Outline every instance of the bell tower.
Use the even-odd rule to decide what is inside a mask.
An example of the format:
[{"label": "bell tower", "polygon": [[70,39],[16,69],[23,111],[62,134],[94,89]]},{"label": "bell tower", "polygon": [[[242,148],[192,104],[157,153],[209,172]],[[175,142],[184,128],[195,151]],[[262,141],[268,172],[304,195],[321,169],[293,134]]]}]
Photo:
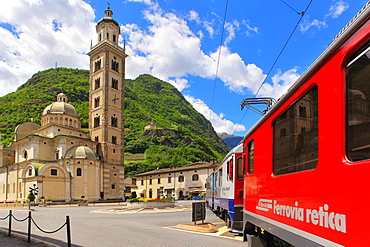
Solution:
[{"label": "bell tower", "polygon": [[124,48],[119,47],[118,40],[120,33],[120,28],[117,21],[112,18],[113,13],[109,5],[105,11],[105,16],[96,24],[97,40],[97,44],[93,46],[88,54],[90,57],[90,79],[89,102],[89,120],[90,138],[97,143],[96,147],[96,151],[104,167],[102,177],[102,181],[100,194],[103,199],[116,198],[120,192],[123,195],[124,186],[123,184],[124,174],[124,160],[123,156],[124,148],[123,140],[124,120],[124,93],[125,71],[125,60],[126,56]]}]

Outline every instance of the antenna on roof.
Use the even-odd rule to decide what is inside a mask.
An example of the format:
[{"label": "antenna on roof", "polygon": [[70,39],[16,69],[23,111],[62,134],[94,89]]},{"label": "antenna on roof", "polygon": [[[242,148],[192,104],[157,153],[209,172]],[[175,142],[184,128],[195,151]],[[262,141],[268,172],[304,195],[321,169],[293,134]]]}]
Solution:
[{"label": "antenna on roof", "polygon": [[[268,111],[270,110],[272,106],[276,103],[276,100],[272,98],[267,97],[263,97],[261,98],[247,98],[242,101],[244,102],[241,102],[241,111],[246,106],[255,112],[261,115],[263,115]],[[252,105],[265,105],[266,107],[266,109],[265,110],[261,110],[254,106]]]}]

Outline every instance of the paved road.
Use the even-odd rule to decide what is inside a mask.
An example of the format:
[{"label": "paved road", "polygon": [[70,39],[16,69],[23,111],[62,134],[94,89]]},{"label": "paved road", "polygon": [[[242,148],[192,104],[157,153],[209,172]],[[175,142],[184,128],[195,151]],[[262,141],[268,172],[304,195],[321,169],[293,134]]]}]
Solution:
[{"label": "paved road", "polygon": [[[234,235],[227,232],[219,236],[221,232],[204,234],[180,230],[175,228],[176,225],[190,223],[191,221],[191,211],[153,212],[142,212],[138,213],[126,212],[122,211],[122,206],[99,206],[95,207],[61,207],[37,208],[37,211],[32,212],[32,216],[37,224],[43,229],[49,231],[59,228],[65,221],[65,216],[70,215],[71,223],[72,240],[73,246],[246,246],[239,238],[234,238]],[[52,243],[57,246],[66,246],[66,231],[64,229],[54,234],[44,234],[32,226],[32,239],[37,238]],[[212,212],[208,211],[206,221],[213,223],[221,230],[226,230],[223,223]],[[19,231],[27,232],[27,223],[13,222],[13,229]],[[12,214],[21,219],[27,216],[28,212],[22,209],[14,209]],[[4,217],[9,209],[0,209],[0,217]],[[0,228],[7,228],[7,221],[0,221]],[[178,202],[177,205],[182,204],[186,206],[187,202]]]}]

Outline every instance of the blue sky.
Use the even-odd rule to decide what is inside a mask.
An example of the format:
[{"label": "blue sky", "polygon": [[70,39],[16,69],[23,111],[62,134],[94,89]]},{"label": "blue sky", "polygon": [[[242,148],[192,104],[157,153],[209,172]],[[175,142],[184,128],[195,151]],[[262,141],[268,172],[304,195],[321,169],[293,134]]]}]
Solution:
[{"label": "blue sky", "polygon": [[[253,112],[239,109],[243,98],[254,97],[264,80],[265,82],[258,93],[258,97],[271,97],[278,99],[325,49],[330,42],[352,17],[366,4],[366,0],[306,0],[302,1],[282,0],[188,0],[184,1],[174,0],[110,0],[110,5],[113,12],[113,18],[119,22],[121,29],[120,45],[126,40],[126,51],[129,56],[126,63],[126,78],[133,79],[142,74],[147,73],[173,84],[199,112],[211,121],[216,131],[242,136],[261,116]],[[14,0],[0,2],[0,96],[13,92],[30,77],[39,71],[54,67],[56,62],[61,67],[89,69],[89,59],[86,54],[89,50],[91,42],[96,43],[95,25],[103,16],[108,2],[99,0]],[[299,23],[288,44],[273,68],[274,63],[297,23]],[[304,15],[299,14],[307,9]],[[226,5],[226,18],[224,23]]]}]

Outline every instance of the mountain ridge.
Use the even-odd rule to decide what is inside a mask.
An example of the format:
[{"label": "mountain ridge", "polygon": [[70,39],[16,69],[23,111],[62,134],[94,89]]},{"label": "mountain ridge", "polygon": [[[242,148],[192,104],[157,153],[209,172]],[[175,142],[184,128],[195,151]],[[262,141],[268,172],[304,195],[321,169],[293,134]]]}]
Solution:
[{"label": "mountain ridge", "polygon": [[[125,151],[128,156],[137,154],[141,157],[145,157],[145,160],[126,163],[127,173],[132,175],[138,172],[144,172],[155,167],[164,168],[171,165],[179,166],[199,161],[206,161],[221,160],[224,154],[228,153],[228,148],[223,140],[218,137],[211,124],[205,117],[195,110],[192,106],[177,89],[167,82],[158,79],[145,73],[132,80],[126,78],[125,87]],[[12,133],[18,124],[32,120],[40,124],[42,110],[49,104],[54,103],[58,93],[64,92],[69,98],[68,103],[72,104],[80,115],[82,128],[88,128],[89,70],[59,68],[55,69],[51,68],[36,73],[15,91],[0,98],[0,109],[2,113],[0,117],[0,129],[4,146],[10,145],[12,138]],[[154,132],[150,135],[144,134],[149,131]],[[153,125],[151,130],[145,128]],[[158,129],[163,131],[153,131],[153,129]]]}]

